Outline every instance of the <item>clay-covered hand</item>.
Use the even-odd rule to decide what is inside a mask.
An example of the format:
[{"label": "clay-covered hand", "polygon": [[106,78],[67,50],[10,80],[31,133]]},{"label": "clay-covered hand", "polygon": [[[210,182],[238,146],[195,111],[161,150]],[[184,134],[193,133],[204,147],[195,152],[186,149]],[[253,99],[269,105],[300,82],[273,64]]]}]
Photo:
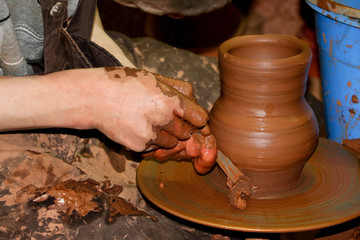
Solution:
[{"label": "clay-covered hand", "polygon": [[179,141],[177,145],[173,148],[169,149],[160,148],[156,150],[144,154],[145,157],[152,157],[160,161],[173,160],[177,160],[192,159],[193,164],[196,171],[201,174],[204,174],[210,171],[214,166],[216,162],[217,154],[217,150],[215,137],[213,135],[209,135],[205,136],[200,133],[195,133],[188,139],[183,141]]},{"label": "clay-covered hand", "polygon": [[[192,99],[192,89],[190,84],[167,78],[145,71],[126,68],[94,68],[90,69],[76,69],[57,72],[51,74],[20,77],[0,77],[0,131],[5,131],[21,129],[52,128],[98,129],[111,139],[137,152],[153,150],[158,148],[171,150],[168,154],[162,153],[162,158],[174,156],[174,151],[181,150],[178,155],[191,157],[200,155],[191,153],[190,149],[199,149],[206,144],[201,144],[209,133],[204,127],[208,120],[208,113]],[[192,135],[201,129],[203,140],[194,141]],[[156,157],[161,151],[153,151]],[[180,148],[185,144],[187,148]],[[182,150],[186,152],[180,154]]]},{"label": "clay-covered hand", "polygon": [[178,140],[184,140],[190,138],[193,128],[201,128],[206,125],[208,118],[207,112],[193,101],[163,81],[155,74],[142,70],[127,68],[120,68],[112,67],[104,69],[108,79],[103,81],[103,85],[99,88],[103,90],[99,107],[98,106],[99,113],[96,117],[98,123],[96,127],[113,140],[127,147],[132,150],[139,152],[155,149],[159,147],[166,148],[171,148],[177,145]]},{"label": "clay-covered hand", "polygon": [[[107,102],[102,108],[101,115],[98,115],[99,124],[97,128],[113,140],[122,144],[132,150],[140,152],[147,151],[146,156],[151,156],[159,160],[171,159],[193,159],[195,169],[200,173],[204,173],[208,171],[215,165],[217,153],[215,137],[211,135],[207,125],[208,117],[207,111],[197,104],[192,95],[192,87],[189,83],[169,78],[142,70],[126,68],[116,68],[115,67],[105,69],[112,86],[105,86],[108,91],[106,96],[101,97]],[[111,118],[105,117],[111,108],[112,114]]]},{"label": "clay-covered hand", "polygon": [[[190,97],[192,93],[191,86],[187,83],[170,79],[142,70],[127,68],[123,68],[111,67],[104,70],[108,79],[102,80],[99,84],[100,93],[99,100],[96,117],[96,127],[111,139],[125,146],[130,149],[138,152],[151,150],[159,148],[171,149],[177,145],[179,140],[186,140],[190,138],[193,131],[204,127],[208,120],[208,113]],[[187,94],[182,94],[179,90]]]},{"label": "clay-covered hand", "polygon": [[[210,129],[208,125],[207,125],[200,129],[194,129],[191,137],[185,140],[179,140],[177,145],[172,148],[160,148],[149,152],[143,155],[146,157],[151,157],[155,158],[160,161],[164,161],[170,159],[175,160],[192,159],[195,168],[198,173],[204,174],[210,171],[214,166],[216,162],[217,154],[216,138],[210,133]],[[194,100],[192,89],[192,86],[188,83],[164,77],[165,76],[158,75],[157,78],[161,81],[167,84],[176,89],[183,94],[189,98]]]}]

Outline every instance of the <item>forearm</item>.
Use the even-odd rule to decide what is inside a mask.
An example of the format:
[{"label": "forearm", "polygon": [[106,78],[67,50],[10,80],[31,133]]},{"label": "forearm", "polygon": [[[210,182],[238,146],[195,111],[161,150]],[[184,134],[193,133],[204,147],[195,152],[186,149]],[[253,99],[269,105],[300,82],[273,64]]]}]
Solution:
[{"label": "forearm", "polygon": [[43,76],[11,77],[0,77],[0,131],[35,128],[45,128],[52,127],[84,129],[91,128],[91,119],[89,115],[91,105],[89,95],[92,94],[88,84],[95,80],[81,77],[82,71],[62,71],[64,72],[51,74]]},{"label": "forearm", "polygon": [[[42,76],[14,77],[0,77],[0,131],[5,131],[22,129],[51,128],[98,129],[111,139],[135,151],[143,151],[156,147],[173,148],[179,140],[185,140],[189,138],[193,129],[205,126],[208,118],[206,111],[194,102],[191,98],[187,97],[167,84],[164,79],[159,80],[158,76],[145,71],[125,68],[94,68],[90,69],[78,69],[63,71]],[[172,81],[167,81],[170,85]]]}]

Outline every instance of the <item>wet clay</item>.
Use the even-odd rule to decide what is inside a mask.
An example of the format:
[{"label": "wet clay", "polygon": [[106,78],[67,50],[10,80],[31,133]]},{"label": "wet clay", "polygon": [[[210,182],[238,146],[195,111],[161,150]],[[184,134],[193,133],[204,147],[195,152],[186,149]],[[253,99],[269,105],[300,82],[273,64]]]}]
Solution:
[{"label": "wet clay", "polygon": [[252,193],[255,189],[253,189],[251,183],[251,179],[245,176],[241,176],[235,183],[231,181],[232,180],[228,178],[227,183],[227,185],[229,189],[228,197],[231,204],[231,205],[240,210],[245,210],[247,206],[246,199],[249,198]]},{"label": "wet clay", "polygon": [[151,217],[156,221],[156,219],[150,216],[145,212],[138,209],[120,197],[116,196],[122,191],[122,186],[110,184],[110,181],[98,182],[91,179],[84,181],[76,181],[71,179],[57,184],[47,189],[41,188],[40,189],[36,188],[32,185],[27,186],[25,189],[30,195],[34,194],[38,195],[31,200],[31,205],[36,208],[38,203],[46,202],[48,207],[64,213],[64,217],[63,218],[64,222],[69,223],[72,218],[80,217],[83,218],[92,212],[98,212],[107,211],[108,217],[108,222],[113,222],[117,215],[124,216],[143,215]]},{"label": "wet clay", "polygon": [[217,140],[218,148],[233,161],[238,168],[247,176],[251,178],[257,189],[251,197],[260,197],[269,196],[273,193],[285,191],[296,184],[306,162],[315,149],[318,142],[318,128],[315,116],[304,97],[308,72],[312,55],[309,46],[304,42],[294,37],[285,35],[259,35],[257,36],[243,36],[230,39],[222,44],[219,49],[219,62],[221,81],[221,94],[210,113],[210,127]]},{"label": "wet clay", "polygon": [[127,131],[123,131],[122,135],[118,138],[123,142],[119,142],[134,151],[145,151],[149,144],[157,139],[157,132],[154,128],[158,126],[164,126],[171,123],[173,119],[173,112],[183,115],[184,111],[178,96],[170,96],[165,93],[157,79],[155,74],[144,71],[128,68],[107,67],[105,72],[111,80],[115,80],[120,86],[118,91],[108,91],[109,95],[114,94],[119,101],[114,108],[115,109],[120,105],[126,109],[119,111],[119,117],[118,119]]},{"label": "wet clay", "polygon": [[359,160],[360,158],[360,140],[359,138],[357,139],[344,139],[342,142],[343,145],[349,148],[357,153]]}]

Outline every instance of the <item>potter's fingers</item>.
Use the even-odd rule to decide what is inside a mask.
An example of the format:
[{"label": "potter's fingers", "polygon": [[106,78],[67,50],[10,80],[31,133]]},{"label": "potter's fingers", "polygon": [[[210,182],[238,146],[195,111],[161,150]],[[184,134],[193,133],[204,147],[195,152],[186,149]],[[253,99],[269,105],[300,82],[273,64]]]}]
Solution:
[{"label": "potter's fingers", "polygon": [[161,128],[170,134],[174,136],[180,140],[184,140],[190,138],[191,136],[192,130],[192,126],[178,117],[174,114],[173,115],[173,119],[170,123],[163,127]]},{"label": "potter's fingers", "polygon": [[172,148],[176,146],[178,142],[178,139],[174,136],[163,130],[159,130],[157,134],[157,138],[149,144],[154,145],[156,145],[162,148]]},{"label": "potter's fingers", "polygon": [[178,91],[186,96],[191,97],[189,98],[194,99],[193,96],[193,88],[191,84],[187,82],[179,80],[177,80],[163,76],[164,75],[155,74],[156,78],[160,81],[172,87]]},{"label": "potter's fingers", "polygon": [[172,156],[175,159],[181,160],[182,159],[191,159],[200,156],[201,150],[201,142],[197,136],[194,135],[197,135],[202,136],[199,134],[193,134],[190,138],[184,141],[185,145],[184,149],[176,154]]},{"label": "potter's fingers", "polygon": [[204,127],[207,123],[208,119],[209,119],[207,111],[204,109],[199,105],[192,101],[188,98],[182,98],[180,99],[181,103],[181,107],[185,110],[181,113],[175,111],[175,115],[176,114],[183,119],[187,121],[195,127],[193,128],[200,128]]},{"label": "potter's fingers", "polygon": [[155,150],[159,148],[160,147],[154,144],[151,144],[147,146],[144,150],[144,152],[149,152]]},{"label": "potter's fingers", "polygon": [[201,128],[205,126],[209,118],[206,110],[199,105],[194,101],[193,101],[188,97],[173,89],[173,88],[166,84],[158,81],[158,85],[165,94],[172,97],[172,96],[176,96],[180,100],[180,104],[183,111],[181,112],[175,112],[176,115],[187,121],[191,124],[196,128]]},{"label": "potter's fingers", "polygon": [[193,134],[194,137],[186,141],[186,148],[172,157],[175,159],[192,159],[195,170],[200,174],[204,174],[210,171],[215,166],[217,157],[217,153],[216,140],[214,136],[210,135],[205,137],[199,134]]},{"label": "potter's fingers", "polygon": [[201,139],[198,139],[200,138],[196,136],[200,134],[192,134],[192,136],[187,140],[186,141],[186,146],[184,150],[187,157],[189,158],[193,158],[199,156],[201,152]]},{"label": "potter's fingers", "polygon": [[210,136],[203,137],[203,139],[201,149],[201,153],[199,157],[193,158],[193,162],[195,170],[200,174],[204,174],[208,172],[215,166],[217,157],[217,153],[216,140],[214,136],[212,135],[208,135]]},{"label": "potter's fingers", "polygon": [[201,130],[200,128],[200,132],[203,136],[207,136],[211,134],[210,128],[208,124],[206,124],[205,127],[204,126]]},{"label": "potter's fingers", "polygon": [[173,148],[169,149],[164,149],[160,148],[156,150],[143,154],[143,157],[150,157],[154,158],[159,161],[165,161],[171,158],[180,152],[184,150],[185,146],[186,145],[184,141],[179,141],[177,145]]}]

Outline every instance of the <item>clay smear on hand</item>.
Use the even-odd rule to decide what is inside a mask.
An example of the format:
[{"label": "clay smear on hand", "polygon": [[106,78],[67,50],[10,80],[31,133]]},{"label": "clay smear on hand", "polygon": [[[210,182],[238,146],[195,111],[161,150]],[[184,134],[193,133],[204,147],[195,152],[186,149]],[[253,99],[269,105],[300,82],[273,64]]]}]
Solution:
[{"label": "clay smear on hand", "polygon": [[125,146],[135,151],[142,151],[146,149],[148,143],[156,139],[157,137],[154,127],[167,125],[173,118],[173,112],[180,114],[183,114],[183,110],[180,105],[180,99],[176,96],[169,96],[164,93],[159,86],[155,75],[147,72],[134,69],[124,68],[106,68],[106,71],[110,79],[118,81],[121,86],[116,94],[120,98],[125,98],[119,100],[124,102],[125,111],[119,113],[118,124],[122,125],[125,130],[119,138]]}]

